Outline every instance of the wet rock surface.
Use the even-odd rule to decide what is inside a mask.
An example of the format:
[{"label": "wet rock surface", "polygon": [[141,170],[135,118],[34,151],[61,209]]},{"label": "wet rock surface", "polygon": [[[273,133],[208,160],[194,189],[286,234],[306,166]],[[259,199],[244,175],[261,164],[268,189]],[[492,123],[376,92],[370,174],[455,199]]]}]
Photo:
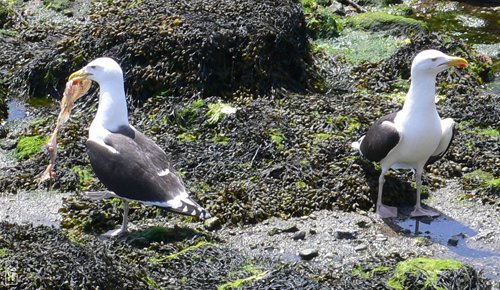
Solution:
[{"label": "wet rock surface", "polygon": [[[121,201],[114,199],[92,203],[81,191],[103,189],[91,171],[84,147],[88,128],[96,109],[95,92],[78,103],[72,117],[59,136],[58,177],[53,189],[64,194],[42,203],[43,195],[30,195],[33,190],[46,188],[34,179],[47,166],[47,157],[41,150],[22,160],[14,157],[17,145],[24,136],[45,136],[52,132],[59,104],[29,108],[24,119],[6,122],[0,142],[0,218],[9,221],[0,225],[0,269],[11,269],[5,285],[29,288],[50,288],[60,284],[72,288],[120,286],[124,289],[139,285],[143,288],[191,289],[228,287],[244,283],[246,289],[386,289],[398,262],[417,256],[451,257],[472,265],[442,274],[440,287],[461,289],[463,285],[474,285],[471,289],[486,289],[496,282],[487,281],[479,269],[485,269],[486,277],[498,281],[498,200],[499,150],[498,146],[499,95],[478,89],[491,69],[485,56],[476,54],[470,45],[452,37],[421,30],[412,31],[389,58],[376,63],[352,64],[308,43],[301,4],[291,1],[200,1],[140,1],[134,4],[96,1],[74,15],[36,9],[31,4],[1,20],[4,28],[19,34],[3,35],[0,52],[0,100],[4,89],[29,103],[43,94],[57,99],[68,74],[98,55],[114,56],[124,67],[132,125],[146,133],[171,155],[174,167],[180,171],[192,195],[216,217],[206,225],[132,202],[130,213],[134,231],[129,238],[111,242],[99,240],[99,235],[121,223]],[[438,76],[438,109],[442,117],[452,117],[458,122],[455,141],[445,157],[427,168],[424,180],[428,202],[452,219],[437,219],[448,228],[451,222],[459,229],[445,234],[419,220],[422,233],[414,233],[416,222],[403,216],[402,221],[382,222],[373,213],[379,169],[351,150],[350,143],[358,139],[376,118],[401,108],[401,95],[408,89],[410,62],[417,52],[426,48],[434,48],[469,59],[471,66],[465,70],[451,69]],[[414,196],[411,171],[392,171],[386,179],[384,201],[399,207],[413,206]],[[36,214],[45,217],[39,223],[61,225],[61,229],[11,224],[26,221],[37,222]],[[424,285],[425,276],[410,276],[406,285]],[[315,256],[309,261],[301,260],[300,251],[310,249]],[[232,114],[216,112],[222,103],[237,111]],[[55,265],[39,275],[33,272],[43,264]],[[56,276],[55,267],[78,272]],[[342,6],[349,15],[356,13],[349,5]],[[35,19],[47,19],[35,30]],[[88,267],[91,260],[96,262],[96,271]],[[69,254],[61,256],[57,243]],[[457,244],[448,248],[448,240],[455,239]],[[29,269],[18,273],[17,267]],[[102,279],[110,272],[110,280]]]}]

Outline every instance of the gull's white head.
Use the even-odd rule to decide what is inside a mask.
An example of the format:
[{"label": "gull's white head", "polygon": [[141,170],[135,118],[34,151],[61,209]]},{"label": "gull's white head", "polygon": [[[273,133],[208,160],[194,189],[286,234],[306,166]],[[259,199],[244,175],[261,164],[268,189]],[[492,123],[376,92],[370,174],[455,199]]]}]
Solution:
[{"label": "gull's white head", "polygon": [[123,74],[122,70],[120,66],[116,61],[111,58],[107,57],[102,57],[94,60],[81,69],[77,71],[70,75],[69,80],[75,80],[88,79],[97,82],[100,86],[106,82],[123,83]]},{"label": "gull's white head", "polygon": [[451,56],[443,53],[437,50],[429,49],[430,50],[425,50],[417,54],[412,63],[411,70],[412,77],[417,74],[422,75],[420,74],[430,75],[434,77],[439,73],[443,71],[452,66],[456,66],[463,67],[467,66],[468,62],[463,58]]}]

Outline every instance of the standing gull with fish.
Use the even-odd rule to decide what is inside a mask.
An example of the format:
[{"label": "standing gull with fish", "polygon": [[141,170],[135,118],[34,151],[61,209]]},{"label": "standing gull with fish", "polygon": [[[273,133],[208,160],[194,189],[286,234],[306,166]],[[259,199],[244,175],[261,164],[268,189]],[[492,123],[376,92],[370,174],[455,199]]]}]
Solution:
[{"label": "standing gull with fish", "polygon": [[[124,211],[123,222],[120,228],[106,233],[107,236],[117,236],[128,232],[128,202],[132,200],[139,201],[145,204],[157,206],[176,213],[194,216],[204,219],[209,218],[210,214],[189,196],[181,179],[175,172],[165,152],[149,138],[129,124],[122,69],[119,64],[110,58],[102,57],[95,60],[73,74],[69,78],[70,85],[77,85],[81,82],[94,81],[99,84],[99,102],[97,112],[89,130],[89,137],[86,143],[87,150],[93,170],[98,178],[110,191],[88,193],[90,197],[96,199],[116,196],[122,199]],[[49,151],[54,148],[55,139],[48,146]],[[77,97],[85,92],[78,91]]]}]

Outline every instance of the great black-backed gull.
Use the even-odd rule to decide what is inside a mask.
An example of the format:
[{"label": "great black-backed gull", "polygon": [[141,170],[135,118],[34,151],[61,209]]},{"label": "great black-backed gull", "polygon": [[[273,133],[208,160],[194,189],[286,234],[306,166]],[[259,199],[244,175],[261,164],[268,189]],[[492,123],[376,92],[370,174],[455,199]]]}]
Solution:
[{"label": "great black-backed gull", "polygon": [[451,118],[441,119],[436,109],[435,97],[436,89],[436,75],[452,66],[466,67],[467,63],[465,59],[447,55],[437,50],[425,50],[416,55],[412,63],[411,70],[411,84],[404,103],[402,110],[385,116],[374,123],[369,129],[367,133],[356,142],[352,143],[352,147],[359,150],[368,160],[380,162],[381,172],[379,179],[378,197],[376,206],[378,214],[383,218],[397,217],[397,207],[385,206],[382,202],[383,185],[385,181],[384,175],[390,168],[397,169],[414,169],[416,182],[416,204],[411,216],[438,216],[437,212],[422,207],[420,199],[422,176],[425,165],[436,161],[446,153],[452,141],[455,121]]},{"label": "great black-backed gull", "polygon": [[165,152],[149,138],[129,124],[122,69],[118,63],[111,58],[103,57],[94,60],[81,69],[73,73],[69,78],[75,82],[86,79],[98,82],[100,90],[97,113],[89,129],[89,137],[86,143],[87,152],[90,158],[91,165],[97,177],[110,191],[89,193],[92,198],[103,198],[117,195],[123,200],[124,213],[122,227],[106,234],[110,236],[116,236],[127,232],[129,201],[134,200],[149,205],[157,206],[176,213],[195,216],[204,219],[210,217],[209,213],[196,202],[190,198],[180,177],[175,173]]}]

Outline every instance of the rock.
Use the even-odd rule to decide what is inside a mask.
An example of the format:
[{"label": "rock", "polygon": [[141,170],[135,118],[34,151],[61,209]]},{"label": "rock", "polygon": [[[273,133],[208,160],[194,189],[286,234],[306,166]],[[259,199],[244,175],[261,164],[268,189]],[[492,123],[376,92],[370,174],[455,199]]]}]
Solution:
[{"label": "rock", "polygon": [[282,229],[281,231],[285,233],[291,233],[299,231],[299,230],[296,224],[292,225],[288,227]]},{"label": "rock", "polygon": [[311,228],[310,230],[309,228],[309,232],[312,236],[313,235],[317,234],[317,230],[313,228]]},{"label": "rock", "polygon": [[355,224],[359,227],[362,228],[368,228],[370,226],[368,222],[364,221],[359,221]]},{"label": "rock", "polygon": [[204,226],[208,231],[212,231],[220,228],[221,226],[221,222],[219,218],[217,217],[212,217],[204,221]]},{"label": "rock", "polygon": [[306,232],[304,231],[298,231],[300,232],[296,232],[293,236],[293,240],[304,240],[306,235]]},{"label": "rock", "polygon": [[366,250],[368,246],[365,244],[361,244],[357,246],[353,249],[356,251],[356,252]]},{"label": "rock", "polygon": [[268,233],[269,236],[273,236],[281,233],[282,231],[280,229],[276,228],[273,228],[269,230]]},{"label": "rock", "polygon": [[457,246],[459,241],[459,239],[457,237],[453,237],[448,240],[448,244],[452,246]]},{"label": "rock", "polygon": [[310,260],[319,255],[319,251],[317,249],[311,248],[307,248],[309,249],[304,249],[299,251],[298,253],[299,255],[302,259],[307,261]]},{"label": "rock", "polygon": [[356,233],[354,232],[340,231],[336,231],[335,233],[335,237],[338,239],[356,239]]}]

